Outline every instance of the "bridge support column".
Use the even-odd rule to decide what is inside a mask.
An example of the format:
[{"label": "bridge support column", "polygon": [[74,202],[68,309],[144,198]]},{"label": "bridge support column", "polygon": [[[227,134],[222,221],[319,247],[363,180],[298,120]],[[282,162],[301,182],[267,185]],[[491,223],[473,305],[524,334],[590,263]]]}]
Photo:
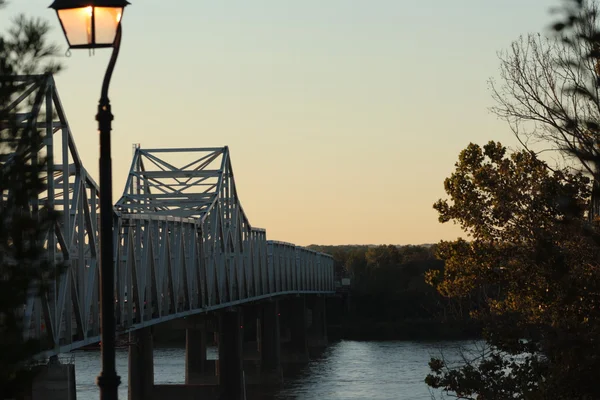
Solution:
[{"label": "bridge support column", "polygon": [[245,390],[244,386],[243,365],[243,323],[242,314],[239,309],[221,312],[219,316],[219,380],[221,396],[220,399],[235,400],[243,400]]},{"label": "bridge support column", "polygon": [[210,375],[214,375],[214,371],[208,371],[207,354],[207,335],[205,329],[198,329],[188,328],[186,331],[186,343],[185,366],[185,380],[186,384],[199,383],[203,377]]},{"label": "bridge support column", "polygon": [[153,395],[154,378],[153,359],[153,344],[151,327],[146,327],[130,333],[129,355],[128,400],[144,400],[151,399]]},{"label": "bridge support column", "polygon": [[240,307],[243,309],[243,351],[244,356],[243,367],[245,384],[248,385],[259,382],[260,374],[260,319],[261,307],[258,305],[245,305]]},{"label": "bridge support column", "polygon": [[34,368],[35,376],[32,383],[32,387],[31,400],[76,400],[75,364],[61,364],[56,360],[52,360],[46,365]]},{"label": "bridge support column", "polygon": [[277,300],[266,302],[262,307],[259,342],[261,358],[261,383],[278,384],[282,382],[281,349],[280,322],[279,304]]},{"label": "bridge support column", "polygon": [[290,300],[290,304],[288,320],[290,327],[290,351],[286,361],[291,362],[298,362],[303,363],[309,361],[308,345],[307,340],[307,312],[306,308],[305,297],[301,296]]},{"label": "bridge support column", "polygon": [[323,347],[327,346],[328,340],[327,333],[326,310],[326,298],[322,296],[319,296],[314,298],[312,310],[311,336],[310,345],[312,347]]},{"label": "bridge support column", "polygon": [[244,353],[245,366],[258,362],[259,358],[259,349],[260,345],[259,341],[260,335],[260,312],[261,310],[259,306],[251,305],[243,305],[244,335],[243,347]]}]

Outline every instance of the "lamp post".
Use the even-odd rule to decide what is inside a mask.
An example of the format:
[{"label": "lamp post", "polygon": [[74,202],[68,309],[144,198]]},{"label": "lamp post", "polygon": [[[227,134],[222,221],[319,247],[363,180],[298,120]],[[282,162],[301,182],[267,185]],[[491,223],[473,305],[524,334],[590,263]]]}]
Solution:
[{"label": "lamp post", "polygon": [[113,261],[113,219],[111,141],[110,135],[113,117],[108,96],[109,85],[118,55],[121,41],[121,22],[124,9],[130,2],[124,0],[55,0],[50,7],[56,11],[70,49],[79,49],[114,48],[103,82],[97,116],[100,139],[100,157],[99,161],[100,183],[100,244],[101,248],[100,279],[101,335],[101,355],[102,369],[97,379],[101,400],[117,400],[120,378],[117,374],[115,362],[114,276]]}]

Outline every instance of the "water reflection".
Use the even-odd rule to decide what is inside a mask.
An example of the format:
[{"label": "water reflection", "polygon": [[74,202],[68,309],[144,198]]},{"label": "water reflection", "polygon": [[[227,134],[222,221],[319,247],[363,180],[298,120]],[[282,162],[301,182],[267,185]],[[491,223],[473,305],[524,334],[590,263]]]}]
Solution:
[{"label": "water reflection", "polygon": [[[473,342],[366,342],[342,341],[331,345],[317,358],[313,359],[309,364],[295,368],[286,368],[283,387],[249,391],[248,400],[277,400],[308,399],[342,400],[360,399],[389,400],[393,399],[428,400],[432,398],[432,394],[423,381],[428,372],[427,364],[430,358],[443,352],[445,357],[457,357],[461,346],[473,347]],[[185,383],[185,350],[181,348],[157,348],[154,352],[154,370],[156,383],[167,384]],[[100,368],[100,356],[98,352],[75,352],[77,387],[77,399],[82,400],[98,399],[98,392],[94,382]],[[121,399],[127,399],[127,351],[118,351],[117,356],[117,369],[123,380],[118,393]],[[208,359],[216,359],[215,349],[208,349]],[[441,398],[439,393],[434,393],[435,398]]]}]

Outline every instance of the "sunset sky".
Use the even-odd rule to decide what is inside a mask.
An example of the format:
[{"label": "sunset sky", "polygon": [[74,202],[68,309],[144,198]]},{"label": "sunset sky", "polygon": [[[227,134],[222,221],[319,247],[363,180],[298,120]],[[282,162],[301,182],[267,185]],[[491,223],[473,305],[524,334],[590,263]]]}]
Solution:
[{"label": "sunset sky", "polygon": [[[252,225],[267,229],[267,238],[301,244],[420,244],[455,238],[461,234],[456,226],[439,224],[432,204],[443,195],[443,180],[451,173],[459,152],[470,142],[482,144],[492,139],[515,146],[510,129],[487,110],[493,103],[487,81],[498,73],[497,52],[527,32],[546,32],[554,17],[549,8],[560,5],[560,0],[441,0],[419,1],[397,0],[309,0],[299,1],[133,0],[123,15],[123,42],[110,93],[114,116],[113,143],[114,192],[116,201],[122,192],[135,142],[144,147],[211,147],[229,145],[239,196]],[[55,78],[84,166],[97,178],[98,138],[94,119],[101,83],[111,50],[99,50],[91,57],[86,50],[72,51],[72,56],[61,60],[67,68]],[[54,28],[51,37],[66,50],[66,43],[54,11],[47,8],[52,0],[12,0],[7,8],[0,10],[0,32],[19,12],[48,19]]]}]

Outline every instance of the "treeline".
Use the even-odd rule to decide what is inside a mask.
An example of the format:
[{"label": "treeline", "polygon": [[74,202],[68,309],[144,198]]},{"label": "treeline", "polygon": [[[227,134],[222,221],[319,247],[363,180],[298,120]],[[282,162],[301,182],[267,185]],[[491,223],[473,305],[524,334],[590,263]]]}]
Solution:
[{"label": "treeline", "polygon": [[[430,285],[426,283],[425,276],[427,271],[443,271],[444,262],[435,257],[436,245],[406,246],[384,245],[377,246],[357,245],[327,246],[311,245],[311,249],[333,255],[337,279],[348,276],[351,280],[351,289],[347,313],[339,320],[340,332],[333,332],[335,336],[351,339],[409,339],[460,338],[478,334],[469,317],[470,302],[465,299],[460,301],[447,299],[441,295]],[[334,314],[332,318],[340,317]]]}]

